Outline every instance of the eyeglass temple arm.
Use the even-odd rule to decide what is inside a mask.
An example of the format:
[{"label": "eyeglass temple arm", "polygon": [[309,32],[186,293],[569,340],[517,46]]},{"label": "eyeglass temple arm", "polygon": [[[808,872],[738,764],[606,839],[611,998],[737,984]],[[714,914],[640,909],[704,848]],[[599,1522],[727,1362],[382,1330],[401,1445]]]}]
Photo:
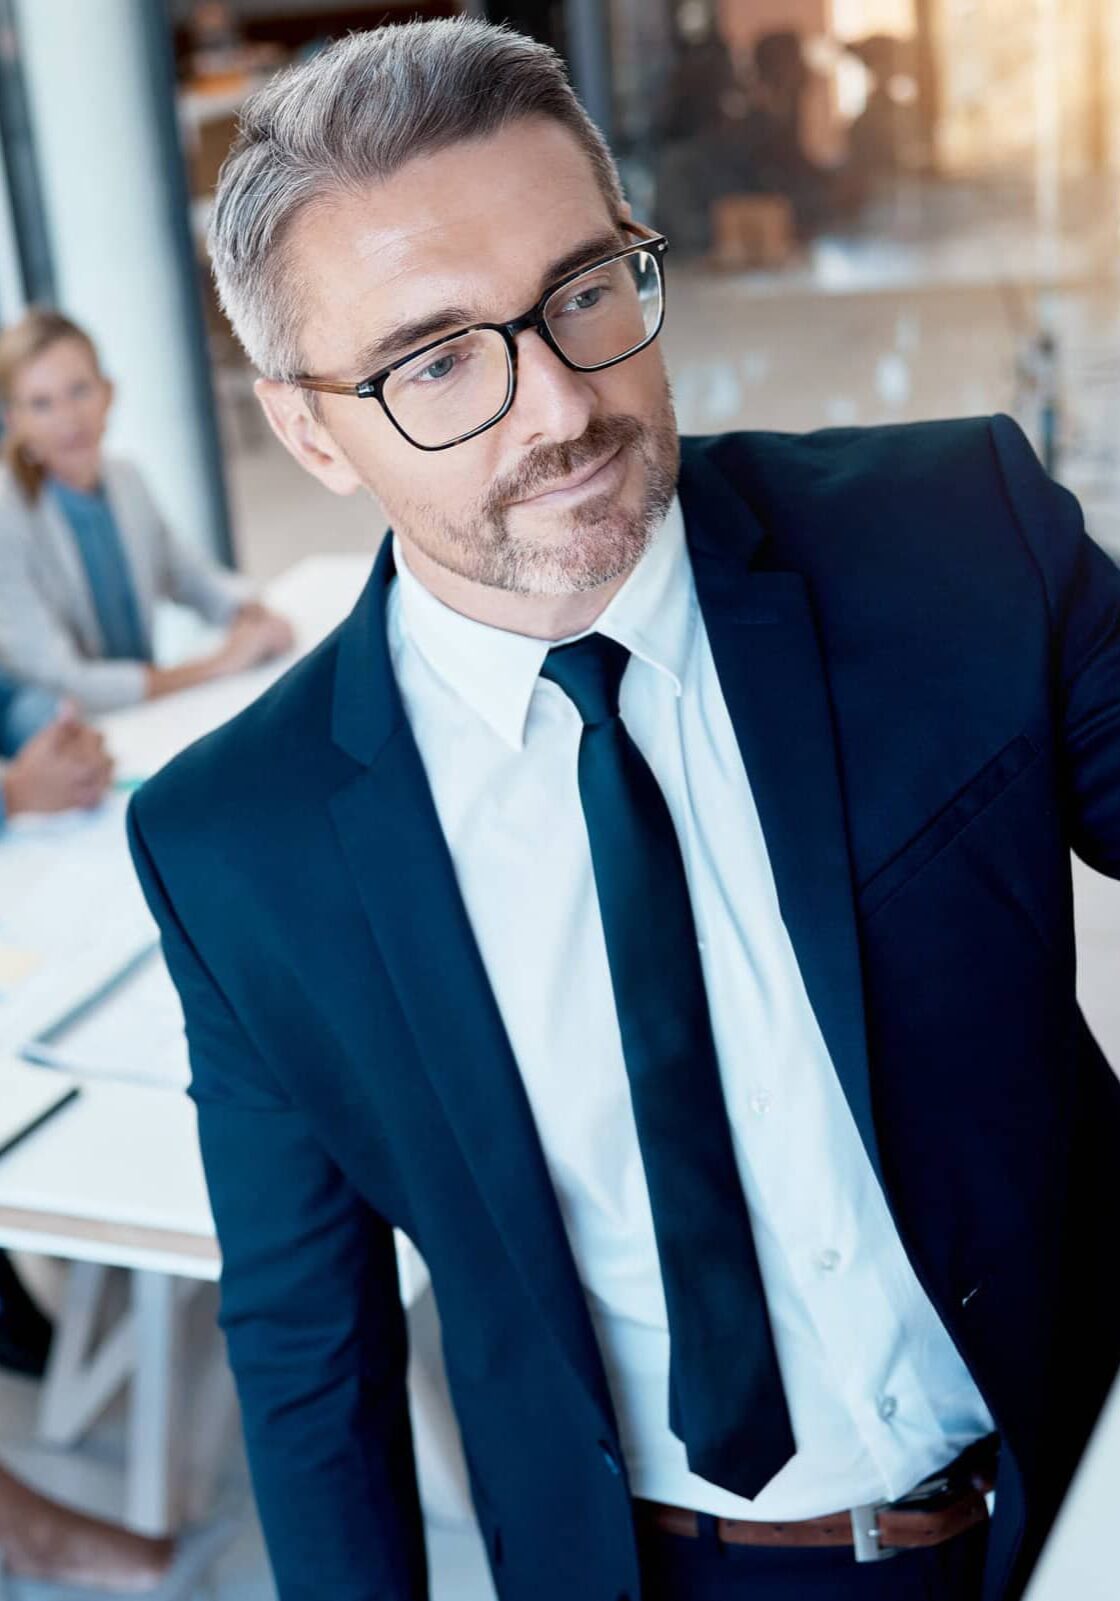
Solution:
[{"label": "eyeglass temple arm", "polygon": [[350,396],[354,396],[356,391],[360,386],[353,383],[346,384],[342,383],[306,378],[301,375],[291,380],[294,387],[313,391]]}]

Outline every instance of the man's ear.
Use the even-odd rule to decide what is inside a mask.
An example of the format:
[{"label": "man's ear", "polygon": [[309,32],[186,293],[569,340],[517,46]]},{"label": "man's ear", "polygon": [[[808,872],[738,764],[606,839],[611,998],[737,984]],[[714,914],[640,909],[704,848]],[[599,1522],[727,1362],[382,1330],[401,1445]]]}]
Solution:
[{"label": "man's ear", "polygon": [[337,495],[348,495],[362,488],[360,479],[325,427],[311,413],[305,395],[298,387],[278,380],[259,378],[254,385],[255,393],[272,429],[288,451],[303,468]]}]

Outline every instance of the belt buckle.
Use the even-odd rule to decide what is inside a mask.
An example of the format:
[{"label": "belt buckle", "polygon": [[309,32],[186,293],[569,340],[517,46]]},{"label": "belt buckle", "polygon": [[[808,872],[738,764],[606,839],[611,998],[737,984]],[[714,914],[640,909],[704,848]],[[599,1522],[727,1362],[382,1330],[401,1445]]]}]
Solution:
[{"label": "belt buckle", "polygon": [[877,1562],[896,1555],[898,1548],[885,1546],[881,1543],[881,1533],[878,1520],[880,1512],[891,1503],[883,1499],[851,1508],[849,1513],[853,1538],[856,1563]]}]

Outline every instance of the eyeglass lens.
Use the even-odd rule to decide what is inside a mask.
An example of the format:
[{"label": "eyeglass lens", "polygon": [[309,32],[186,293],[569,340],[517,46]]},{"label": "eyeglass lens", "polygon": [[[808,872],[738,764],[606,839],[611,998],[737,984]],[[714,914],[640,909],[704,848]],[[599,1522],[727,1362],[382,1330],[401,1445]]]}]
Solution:
[{"label": "eyeglass lens", "polygon": [[[508,399],[513,376],[508,346],[501,332],[482,328],[450,338],[394,371],[386,381],[382,398],[400,429],[417,444],[431,448],[447,444],[486,425],[500,414]],[[587,369],[614,362],[644,346],[656,332],[661,316],[661,284],[656,259],[650,252],[638,251],[616,262],[597,266],[557,290],[544,307],[544,321],[557,346],[574,366]]]}]

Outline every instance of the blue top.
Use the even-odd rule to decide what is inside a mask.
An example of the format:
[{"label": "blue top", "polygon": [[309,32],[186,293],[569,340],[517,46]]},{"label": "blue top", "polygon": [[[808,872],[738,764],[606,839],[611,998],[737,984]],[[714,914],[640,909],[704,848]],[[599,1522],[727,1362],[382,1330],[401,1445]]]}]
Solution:
[{"label": "blue top", "polygon": [[85,571],[103,640],[105,660],[151,661],[151,648],[140,619],[132,577],[111,507],[102,487],[90,492],[79,491],[56,479],[49,480],[49,491],[71,527]]},{"label": "blue top", "polygon": [[[56,697],[41,688],[20,685],[0,671],[0,756],[11,756],[56,715],[58,704]],[[5,816],[3,789],[0,785],[0,830],[4,827]]]}]

